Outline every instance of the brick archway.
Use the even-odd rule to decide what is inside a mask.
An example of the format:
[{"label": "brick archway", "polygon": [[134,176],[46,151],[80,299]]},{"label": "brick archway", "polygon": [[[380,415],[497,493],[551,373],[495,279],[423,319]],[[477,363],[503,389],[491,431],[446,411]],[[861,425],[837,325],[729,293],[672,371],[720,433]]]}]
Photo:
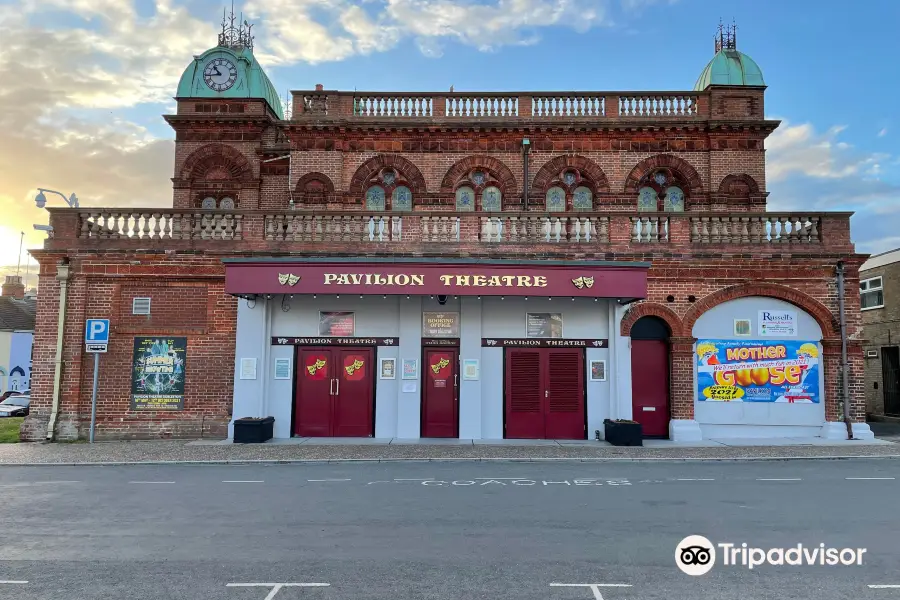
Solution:
[{"label": "brick archway", "polygon": [[630,336],[632,326],[641,318],[645,316],[654,316],[663,320],[669,326],[671,338],[679,338],[683,337],[684,328],[682,323],[682,319],[671,309],[661,304],[650,302],[641,302],[627,311],[622,320],[620,327],[620,334],[623,336]]},{"label": "brick archway", "polygon": [[660,154],[646,159],[638,163],[631,171],[625,181],[624,191],[628,194],[637,194],[641,179],[650,172],[659,168],[667,168],[679,173],[688,184],[692,195],[696,195],[703,192],[703,186],[702,179],[694,167],[684,159],[668,154]]},{"label": "brick archway", "polygon": [[699,300],[688,310],[683,319],[683,331],[690,336],[694,325],[700,316],[712,308],[725,302],[739,298],[753,296],[761,296],[779,299],[790,303],[802,309],[815,319],[821,329],[823,339],[834,338],[839,330],[839,325],[830,310],[820,302],[806,294],[789,287],[770,283],[755,282],[737,285],[719,290]]},{"label": "brick archway", "polygon": [[748,188],[750,194],[758,194],[760,191],[759,185],[754,178],[746,174],[729,174],[723,178],[719,185],[718,192],[727,194],[733,192],[733,187],[735,184],[744,185]]},{"label": "brick archway", "polygon": [[244,181],[250,179],[252,175],[252,170],[248,161],[242,153],[229,145],[214,143],[203,146],[196,150],[186,158],[179,172],[181,180],[186,181],[207,179],[206,174],[216,169],[223,170],[230,180],[237,181]]},{"label": "brick archway", "polygon": [[414,197],[426,193],[426,187],[425,180],[419,169],[410,160],[398,155],[386,154],[373,157],[363,163],[355,172],[347,191],[352,199],[361,201],[368,181],[383,168],[390,167],[401,173],[409,184]]},{"label": "brick archway", "polygon": [[577,169],[594,182],[594,193],[609,193],[608,179],[600,166],[588,158],[578,155],[561,155],[550,160],[541,167],[534,177],[531,189],[542,194],[546,191],[550,184],[561,172],[567,168]]},{"label": "brick archway", "polygon": [[500,188],[504,198],[515,197],[519,194],[518,186],[515,176],[506,164],[494,157],[481,155],[472,155],[458,161],[449,168],[441,183],[441,193],[449,195],[454,194],[456,183],[473,169],[480,167],[490,172],[501,183]]},{"label": "brick archway", "polygon": [[299,179],[295,187],[295,192],[302,193],[305,191],[307,184],[314,182],[318,182],[322,184],[324,193],[329,194],[333,194],[335,189],[332,180],[325,174],[318,172],[310,172]]}]

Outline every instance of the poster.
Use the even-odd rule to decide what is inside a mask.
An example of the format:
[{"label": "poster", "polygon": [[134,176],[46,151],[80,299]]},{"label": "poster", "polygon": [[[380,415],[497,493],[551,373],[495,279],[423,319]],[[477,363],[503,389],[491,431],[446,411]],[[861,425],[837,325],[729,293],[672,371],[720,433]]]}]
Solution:
[{"label": "poster", "polygon": [[590,360],[590,380],[601,382],[606,381],[606,360]]},{"label": "poster", "polygon": [[187,337],[135,337],[132,369],[131,410],[184,410],[184,396],[185,368]]},{"label": "poster", "polygon": [[758,312],[759,336],[776,336],[793,337],[797,336],[797,313],[794,311],[770,311],[762,310]]},{"label": "poster", "polygon": [[463,379],[469,381],[474,381],[479,379],[479,359],[465,359],[463,362]]},{"label": "poster", "polygon": [[396,365],[396,358],[380,358],[380,379],[395,379]]},{"label": "poster", "polygon": [[563,338],[563,322],[562,315],[558,313],[526,313],[526,338]]},{"label": "poster", "polygon": [[448,313],[430,312],[424,312],[423,317],[422,338],[459,338],[459,313],[452,312]]},{"label": "poster", "polygon": [[770,402],[789,403],[821,403],[820,384],[820,351],[815,341],[732,340],[699,340],[696,346],[698,401]]},{"label": "poster", "polygon": [[355,314],[352,312],[320,312],[319,329],[319,335],[329,337],[350,337],[354,336],[355,330]]},{"label": "poster", "polygon": [[418,379],[418,359],[403,359],[402,366],[402,379],[407,380],[413,380]]}]

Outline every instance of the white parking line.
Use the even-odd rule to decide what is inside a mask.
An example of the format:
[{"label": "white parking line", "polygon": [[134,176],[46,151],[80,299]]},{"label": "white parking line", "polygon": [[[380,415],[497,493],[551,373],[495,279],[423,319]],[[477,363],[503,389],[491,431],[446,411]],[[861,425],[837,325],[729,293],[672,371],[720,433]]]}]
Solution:
[{"label": "white parking line", "polygon": [[603,584],[599,583],[585,584],[557,583],[550,583],[550,587],[585,587],[590,588],[593,593],[595,600],[603,600],[603,597],[600,588],[627,588],[634,587],[630,584],[623,584],[619,583]]},{"label": "white parking line", "polygon": [[272,600],[277,593],[284,587],[330,587],[330,583],[228,583],[225,587],[267,587],[272,588],[264,600]]},{"label": "white parking line", "polygon": [[800,481],[803,479],[799,478],[758,478],[755,480],[760,481]]},{"label": "white parking line", "polygon": [[900,584],[871,584],[866,587],[872,589],[900,589]]},{"label": "white parking line", "polygon": [[679,478],[681,479],[676,479],[676,481],[715,481],[715,479],[713,478]]},{"label": "white parking line", "polygon": [[262,480],[223,480],[222,483],[264,483],[264,481]]},{"label": "white parking line", "polygon": [[337,482],[350,481],[352,480],[348,478],[346,479],[312,479],[306,480],[309,482]]},{"label": "white parking line", "polygon": [[895,477],[847,477],[846,480],[895,480]]},{"label": "white parking line", "polygon": [[15,580],[0,580],[0,584],[27,584],[28,582],[29,581]]}]

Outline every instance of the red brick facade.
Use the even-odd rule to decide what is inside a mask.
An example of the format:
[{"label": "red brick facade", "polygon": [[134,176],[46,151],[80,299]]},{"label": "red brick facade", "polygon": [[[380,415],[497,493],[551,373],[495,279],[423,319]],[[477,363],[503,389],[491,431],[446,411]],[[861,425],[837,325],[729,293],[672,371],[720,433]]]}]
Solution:
[{"label": "red brick facade", "polygon": [[[59,305],[58,262],[66,260],[70,270],[63,345],[57,439],[85,438],[90,414],[91,359],[82,352],[84,318],[110,318],[113,331],[109,354],[103,355],[97,439],[221,436],[229,420],[235,367],[236,300],[224,293],[223,257],[292,255],[516,257],[650,261],[648,299],[633,305],[620,326],[624,336],[640,316],[658,316],[670,326],[672,355],[672,418],[693,418],[693,323],[707,309],[740,296],[767,296],[787,301],[812,314],[824,333],[827,418],[838,420],[840,350],[835,265],[845,261],[853,420],[864,420],[857,269],[864,258],[853,251],[847,214],[766,214],[764,140],[778,124],[763,118],[763,89],[714,87],[704,92],[647,95],[649,106],[691,107],[638,109],[640,96],[589,94],[535,94],[483,95],[481,109],[459,116],[460,100],[446,94],[384,95],[374,115],[369,93],[295,92],[293,120],[278,122],[263,101],[180,100],[177,114],[166,117],[176,133],[173,209],[52,209],[54,235],[36,255],[41,265],[34,361],[32,412],[23,429],[23,439],[44,439],[52,405]],[[134,335],[186,335],[189,356],[183,412],[136,412],[129,410],[131,347]],[[386,187],[386,216],[402,218],[402,233],[378,241],[366,238],[365,192],[375,181]],[[637,212],[638,190],[651,185],[660,172],[684,192],[684,213]],[[502,213],[458,212],[455,193],[461,184],[480,192],[493,185],[502,193]],[[770,239],[753,228],[807,222],[816,222],[796,235]],[[413,213],[391,213],[391,190],[402,184],[412,191]],[[568,211],[554,214],[544,210],[548,188],[565,188]],[[526,223],[554,223],[562,217],[561,237],[549,242]],[[591,211],[572,210],[573,189],[586,186],[594,197]],[[201,202],[207,197],[234,199],[235,211],[201,211]],[[151,297],[151,317],[130,314],[134,297]],[[503,219],[503,240],[490,238],[488,216]],[[587,242],[579,236],[576,222],[591,222],[597,231]],[[388,186],[383,175],[389,168],[397,179]],[[409,106],[430,106],[424,117]],[[523,158],[523,139],[528,139],[527,168]],[[475,170],[483,172],[484,182],[473,182]]]}]

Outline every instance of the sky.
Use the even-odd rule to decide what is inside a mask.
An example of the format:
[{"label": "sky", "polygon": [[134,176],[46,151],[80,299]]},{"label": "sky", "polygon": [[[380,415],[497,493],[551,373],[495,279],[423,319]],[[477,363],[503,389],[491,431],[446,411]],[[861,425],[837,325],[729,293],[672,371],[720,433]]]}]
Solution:
[{"label": "sky", "polygon": [[[766,117],[783,121],[766,142],[769,210],[853,210],[852,235],[860,252],[877,253],[900,246],[900,89],[895,41],[900,4],[897,0],[752,0],[249,0],[235,7],[256,24],[256,55],[279,90],[310,89],[320,82],[326,89],[436,91],[567,90],[689,90],[714,52],[713,37],[720,19],[738,24],[737,46],[761,65],[766,83]],[[83,206],[170,206],[174,148],[172,132],[160,115],[174,112],[173,96],[181,73],[195,56],[215,44],[224,0],[0,0],[0,274],[18,261],[21,231],[26,249],[40,247],[45,234],[32,228],[48,221],[48,214],[33,204],[37,186],[77,195]],[[49,195],[52,205],[62,205],[62,199]]]}]

